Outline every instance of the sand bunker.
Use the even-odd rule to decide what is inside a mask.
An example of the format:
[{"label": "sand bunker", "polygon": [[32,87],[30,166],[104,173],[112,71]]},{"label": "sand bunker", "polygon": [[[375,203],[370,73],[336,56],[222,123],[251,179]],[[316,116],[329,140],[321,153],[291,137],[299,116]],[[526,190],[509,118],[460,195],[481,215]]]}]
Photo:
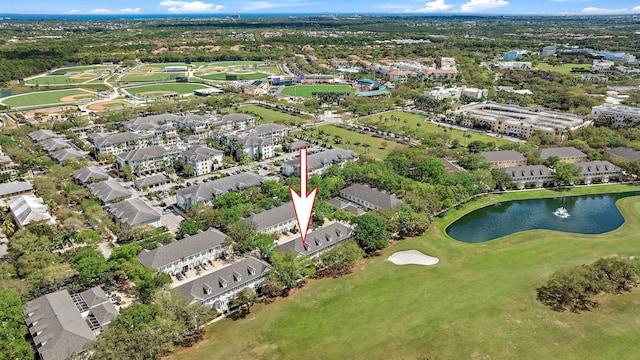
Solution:
[{"label": "sand bunker", "polygon": [[438,258],[426,255],[416,250],[408,250],[394,253],[387,259],[397,265],[417,264],[415,265],[434,265],[440,262]]}]

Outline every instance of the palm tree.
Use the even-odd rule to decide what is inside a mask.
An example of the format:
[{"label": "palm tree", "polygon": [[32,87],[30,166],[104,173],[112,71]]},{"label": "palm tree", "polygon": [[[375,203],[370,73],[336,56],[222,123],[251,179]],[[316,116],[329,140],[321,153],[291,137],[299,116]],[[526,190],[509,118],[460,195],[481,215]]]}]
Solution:
[{"label": "palm tree", "polygon": [[363,148],[365,148],[365,154],[368,154],[368,149],[371,145],[367,143],[362,143]]},{"label": "palm tree", "polygon": [[1,226],[2,230],[2,231],[7,237],[11,237],[15,232],[15,226],[13,222],[9,219],[5,219]]},{"label": "palm tree", "polygon": [[358,151],[358,147],[362,144],[361,143],[360,141],[356,141],[353,143],[356,147],[356,151]]}]

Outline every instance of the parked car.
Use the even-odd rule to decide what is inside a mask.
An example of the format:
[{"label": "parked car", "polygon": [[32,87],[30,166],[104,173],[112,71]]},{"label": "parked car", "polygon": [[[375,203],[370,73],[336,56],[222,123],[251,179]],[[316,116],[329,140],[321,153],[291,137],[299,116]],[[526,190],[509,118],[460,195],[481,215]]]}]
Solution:
[{"label": "parked car", "polygon": [[201,265],[204,270],[207,270],[211,267],[206,263],[202,263]]},{"label": "parked car", "polygon": [[175,275],[177,280],[180,281],[184,280],[184,277],[182,273],[178,273]]},{"label": "parked car", "polygon": [[118,290],[117,289],[115,286],[110,286],[105,289],[104,288],[105,292],[110,293],[112,293]]},{"label": "parked car", "polygon": [[111,303],[118,305],[120,305],[121,301],[122,300],[120,296],[117,296],[110,298]]}]

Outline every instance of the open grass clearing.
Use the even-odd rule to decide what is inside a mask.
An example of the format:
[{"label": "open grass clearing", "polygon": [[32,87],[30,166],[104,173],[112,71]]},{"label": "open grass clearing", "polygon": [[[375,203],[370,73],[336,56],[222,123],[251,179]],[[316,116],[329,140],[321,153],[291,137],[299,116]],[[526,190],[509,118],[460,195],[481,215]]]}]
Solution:
[{"label": "open grass clearing", "polygon": [[[405,149],[407,146],[393,141],[375,137],[355,131],[333,125],[324,125],[309,129],[312,131],[305,136],[313,136],[314,140],[334,146],[358,152],[360,154],[365,154],[374,158],[383,159],[387,157],[389,153],[397,149]],[[296,131],[292,134],[302,134],[302,131]],[[362,144],[367,144],[371,146],[366,147]]]},{"label": "open grass clearing", "polygon": [[183,76],[186,74],[180,72],[176,73],[154,72],[147,72],[143,73],[131,73],[124,76],[120,79],[124,82],[144,82],[161,81],[165,81],[170,80],[172,75],[179,76]]},{"label": "open grass clearing", "polygon": [[536,66],[539,70],[555,72],[566,75],[579,75],[582,73],[576,72],[571,72],[572,69],[576,68],[590,70],[591,68],[591,64],[564,64],[552,66],[552,65],[544,63],[538,63]]},{"label": "open grass clearing", "polygon": [[363,125],[372,126],[384,131],[391,131],[397,133],[410,135],[417,139],[430,139],[438,141],[446,140],[449,144],[456,139],[460,145],[465,146],[470,142],[474,140],[480,140],[486,143],[492,142],[499,146],[503,144],[511,143],[511,141],[506,139],[487,135],[471,130],[464,130],[448,127],[427,121],[425,115],[399,111],[391,111],[383,113],[356,119],[357,122]]},{"label": "open grass clearing", "polygon": [[97,73],[106,73],[116,68],[116,65],[87,65],[89,66],[84,66],[68,67],[55,70],[52,74],[55,75],[62,75],[70,73],[81,73],[89,71]]},{"label": "open grass clearing", "polygon": [[48,85],[71,84],[75,84],[82,83],[95,80],[100,78],[100,75],[96,74],[78,74],[74,75],[49,75],[33,78],[25,81],[25,83],[33,85]]},{"label": "open grass clearing", "polygon": [[188,68],[189,68],[195,65],[193,64],[189,64],[177,62],[175,63],[149,63],[141,66],[136,69],[141,70],[149,70],[158,69],[163,70],[167,67],[178,66],[184,66]]},{"label": "open grass clearing", "polygon": [[[83,89],[68,89],[64,90],[53,90],[27,93],[5,98],[1,102],[5,105],[18,108],[25,107],[32,107],[36,106],[60,104],[67,103],[77,103],[79,99],[91,96],[95,96],[95,94]],[[62,101],[65,97],[69,100]],[[71,97],[76,97],[72,101]],[[80,95],[86,95],[86,97],[82,96]]]},{"label": "open grass clearing", "polygon": [[[601,298],[601,306],[591,312],[579,314],[553,312],[535,300],[535,288],[543,284],[551,272],[560,268],[592,262],[603,256],[640,254],[636,236],[640,229],[640,199],[636,197],[623,198],[617,203],[628,222],[613,232],[597,235],[568,234],[551,231],[533,231],[516,234],[482,244],[468,244],[455,241],[444,235],[444,228],[452,221],[475,208],[507,199],[546,196],[549,190],[494,195],[467,204],[435,221],[431,229],[423,236],[394,243],[379,256],[362,261],[353,274],[341,278],[313,281],[286,298],[269,305],[256,305],[247,318],[236,321],[225,319],[209,327],[204,341],[191,348],[181,349],[170,359],[416,359],[424,357],[448,359],[636,359],[640,345],[635,339],[640,317],[640,288],[621,295],[610,295]],[[436,266],[395,266],[386,258],[394,252],[414,249],[441,259]],[[638,189],[634,187],[613,185],[578,188],[559,195]]]},{"label": "open grass clearing", "polygon": [[306,98],[313,98],[312,92],[345,92],[347,91],[353,94],[356,92],[353,88],[343,85],[298,85],[296,86],[290,86],[286,87],[282,90],[282,94],[293,96],[298,96]]},{"label": "open grass clearing", "polygon": [[275,123],[283,125],[296,126],[299,124],[305,124],[310,120],[309,116],[303,115],[293,115],[288,113],[266,108],[260,106],[254,105],[248,105],[240,107],[240,111],[253,114],[256,114],[262,117],[262,123]]},{"label": "open grass clearing", "polygon": [[253,65],[261,65],[266,64],[262,61],[224,61],[220,62],[214,62],[208,63],[203,67],[226,67],[245,66],[249,66],[253,67]]},{"label": "open grass clearing", "polygon": [[201,89],[208,88],[209,86],[203,84],[191,83],[166,83],[162,84],[158,84],[128,87],[124,89],[133,95],[148,92],[156,92],[165,91],[174,92],[183,95],[193,93],[193,91]]}]

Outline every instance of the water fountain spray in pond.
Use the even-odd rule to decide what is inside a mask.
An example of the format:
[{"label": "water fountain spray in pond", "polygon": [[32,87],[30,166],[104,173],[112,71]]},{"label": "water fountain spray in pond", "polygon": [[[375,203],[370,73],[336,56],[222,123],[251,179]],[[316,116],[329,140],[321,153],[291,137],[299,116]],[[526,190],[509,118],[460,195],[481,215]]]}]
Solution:
[{"label": "water fountain spray in pond", "polygon": [[563,207],[560,207],[553,212],[554,215],[560,218],[566,219],[566,218],[570,217],[570,215],[567,209]]}]

